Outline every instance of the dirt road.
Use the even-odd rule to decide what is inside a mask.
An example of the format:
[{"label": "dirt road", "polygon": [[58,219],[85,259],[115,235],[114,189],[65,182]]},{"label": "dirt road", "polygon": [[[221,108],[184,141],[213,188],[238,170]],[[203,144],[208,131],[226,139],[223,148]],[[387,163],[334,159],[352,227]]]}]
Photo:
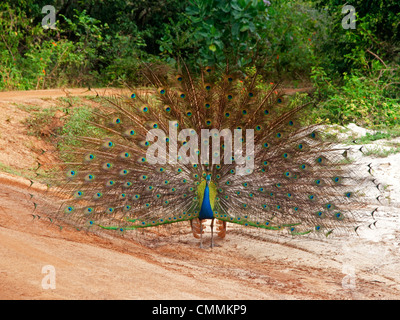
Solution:
[{"label": "dirt road", "polygon": [[[32,200],[47,196],[42,189],[31,183],[29,179],[18,177],[16,173],[30,173],[42,155],[39,149],[50,148],[43,140],[28,135],[22,122],[30,113],[17,106],[21,104],[45,107],[57,104],[56,97],[66,96],[62,89],[43,92],[0,93],[0,163],[4,170],[12,173],[0,173],[0,299],[400,299],[400,268],[398,211],[390,210],[382,214],[383,222],[377,224],[377,229],[359,236],[329,240],[304,238],[288,239],[274,234],[242,233],[233,228],[229,229],[226,239],[218,242],[218,247],[211,249],[200,249],[196,239],[189,234],[162,240],[158,243],[138,241],[129,237],[114,237],[108,234],[93,234],[68,228],[61,228],[45,219],[38,219]],[[399,156],[394,155],[381,161],[382,174],[392,177],[396,174],[390,165],[399,161]],[[54,284],[56,288],[48,288],[48,284]]]}]

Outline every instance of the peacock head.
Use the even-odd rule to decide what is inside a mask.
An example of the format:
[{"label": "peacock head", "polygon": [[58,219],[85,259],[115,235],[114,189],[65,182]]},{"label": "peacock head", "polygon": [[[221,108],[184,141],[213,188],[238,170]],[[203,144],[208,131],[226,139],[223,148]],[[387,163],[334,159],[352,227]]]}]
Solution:
[{"label": "peacock head", "polygon": [[206,181],[208,185],[211,180],[211,174],[209,174],[206,176]]}]

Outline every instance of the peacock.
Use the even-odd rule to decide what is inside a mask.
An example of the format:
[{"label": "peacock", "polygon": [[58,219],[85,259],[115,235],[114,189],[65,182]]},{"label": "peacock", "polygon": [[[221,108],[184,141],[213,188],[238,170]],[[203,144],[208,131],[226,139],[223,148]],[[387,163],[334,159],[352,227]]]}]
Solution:
[{"label": "peacock", "polygon": [[47,214],[53,219],[70,224],[78,228],[109,230],[124,234],[158,226],[190,225],[191,231],[203,247],[206,220],[211,222],[211,248],[215,245],[214,237],[225,238],[228,224],[286,234],[293,237],[311,235],[327,237],[333,233],[356,233],[361,225],[373,223],[376,210],[367,199],[367,189],[377,187],[374,178],[367,173],[371,168],[357,164],[348,155],[349,147],[336,144],[329,140],[319,124],[306,125],[307,108],[316,107],[312,96],[290,99],[283,92],[279,83],[260,83],[259,68],[252,68],[253,72],[246,75],[230,66],[210,66],[193,68],[182,62],[177,68],[168,68],[154,64],[143,66],[143,75],[151,88],[144,90],[129,89],[129,93],[103,98],[93,112],[94,118],[86,123],[96,128],[96,134],[73,137],[78,143],[66,151],[70,159],[63,164],[63,177],[54,178],[51,183],[61,203]]}]

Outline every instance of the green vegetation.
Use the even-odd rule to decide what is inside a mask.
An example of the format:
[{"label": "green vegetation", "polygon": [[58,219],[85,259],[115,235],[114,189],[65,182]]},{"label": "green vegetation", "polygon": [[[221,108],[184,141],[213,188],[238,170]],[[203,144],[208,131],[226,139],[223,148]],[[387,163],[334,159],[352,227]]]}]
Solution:
[{"label": "green vegetation", "polygon": [[41,139],[48,139],[53,142],[55,136],[59,137],[57,144],[57,148],[61,153],[64,161],[73,161],[75,154],[66,150],[75,150],[81,146],[83,142],[77,137],[82,137],[103,138],[107,135],[106,131],[93,124],[99,122],[95,115],[96,109],[92,107],[92,101],[98,99],[91,97],[88,99],[76,97],[58,98],[60,102],[58,106],[43,109],[33,106],[27,106],[19,105],[18,108],[30,112],[30,115],[24,120],[24,124],[27,128],[27,134],[35,136]]},{"label": "green vegetation", "polygon": [[[352,122],[362,126],[384,131],[400,127],[400,7],[398,0],[375,1],[353,0],[192,0],[188,1],[168,0],[87,0],[5,0],[0,3],[0,90],[16,90],[39,89],[67,86],[83,87],[118,86],[127,83],[134,86],[146,85],[139,72],[141,62],[154,62],[173,65],[182,58],[192,66],[207,65],[221,66],[227,62],[238,67],[245,74],[250,74],[253,62],[258,68],[264,84],[282,79],[285,85],[297,87],[314,86],[317,106],[310,114],[310,122],[346,124]],[[44,5],[53,5],[56,10],[56,29],[44,29],[41,24],[45,15],[41,11]],[[356,13],[356,29],[344,29],[341,22],[347,16],[341,11],[345,4],[354,6]],[[90,116],[81,111],[84,119]]]},{"label": "green vegetation", "polygon": [[363,153],[365,156],[382,157],[382,158],[387,157],[390,155],[395,154],[400,152],[400,146],[396,147],[387,148],[383,147],[375,146],[374,147],[370,147],[365,151]]}]

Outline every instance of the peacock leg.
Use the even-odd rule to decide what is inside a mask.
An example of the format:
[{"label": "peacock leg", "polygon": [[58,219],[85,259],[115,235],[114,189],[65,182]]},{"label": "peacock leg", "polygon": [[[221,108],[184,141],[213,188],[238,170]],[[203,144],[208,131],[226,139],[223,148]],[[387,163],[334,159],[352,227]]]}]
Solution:
[{"label": "peacock leg", "polygon": [[200,225],[200,248],[203,248],[202,240],[203,236],[202,238],[203,230],[202,221],[203,220],[199,219]]},{"label": "peacock leg", "polygon": [[214,246],[213,231],[214,217],[211,222],[211,242],[210,247],[213,248]]}]

